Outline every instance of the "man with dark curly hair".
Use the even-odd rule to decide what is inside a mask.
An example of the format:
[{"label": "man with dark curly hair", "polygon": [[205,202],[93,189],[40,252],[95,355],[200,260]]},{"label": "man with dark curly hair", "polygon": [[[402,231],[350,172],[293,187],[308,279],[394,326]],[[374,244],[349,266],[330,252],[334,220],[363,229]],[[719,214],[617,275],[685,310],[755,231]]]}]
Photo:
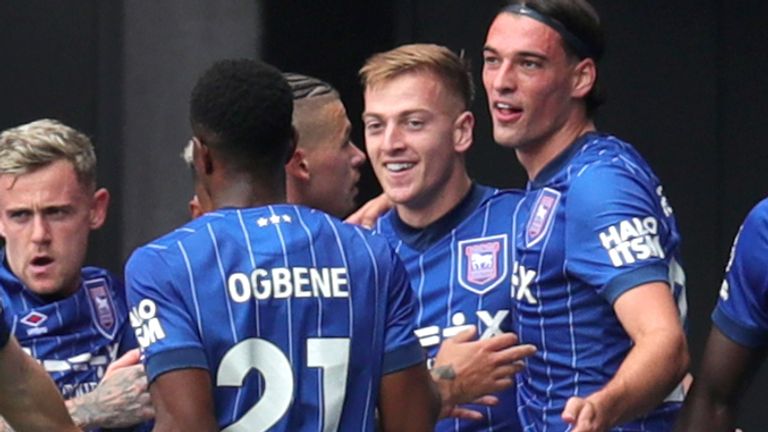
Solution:
[{"label": "man with dark curly hair", "polygon": [[423,354],[415,335],[412,296],[405,270],[384,238],[306,207],[285,204],[285,163],[294,150],[291,90],[278,70],[254,60],[229,60],[216,63],[199,80],[191,93],[190,116],[193,133],[193,163],[199,188],[205,192],[212,208],[188,224],[136,250],[125,267],[132,322],[144,354],[151,394],[157,410],[157,430],[232,431],[374,430],[376,406],[384,431],[431,431],[440,405],[425,366]]}]

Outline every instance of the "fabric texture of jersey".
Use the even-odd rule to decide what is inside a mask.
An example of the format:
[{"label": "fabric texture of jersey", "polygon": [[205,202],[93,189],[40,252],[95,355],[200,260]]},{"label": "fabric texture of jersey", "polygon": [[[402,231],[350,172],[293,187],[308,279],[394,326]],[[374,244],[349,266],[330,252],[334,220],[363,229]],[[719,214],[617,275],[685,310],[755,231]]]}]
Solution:
[{"label": "fabric texture of jersey", "polygon": [[[613,304],[623,293],[641,284],[660,281],[669,283],[683,318],[686,312],[684,287],[685,278],[679,263],[679,234],[673,214],[658,180],[642,157],[628,144],[612,136],[598,133],[588,133],[580,138],[548,165],[528,184],[525,196],[514,216],[513,284],[517,308],[516,327],[520,342],[536,345],[538,350],[518,377],[518,409],[525,429],[547,432],[570,430],[560,417],[567,400],[574,395],[585,397],[600,389],[613,377],[633,344],[613,311]],[[645,416],[615,429],[622,431],[654,431],[671,430],[683,395],[678,388],[661,405]]]},{"label": "fabric texture of jersey", "polygon": [[25,351],[40,362],[53,379],[66,400],[90,392],[98,385],[108,365],[124,352],[137,346],[127,319],[128,313],[123,285],[120,280],[104,269],[92,267],[84,267],[81,272],[81,286],[72,296],[48,303],[28,289],[9,269],[4,252],[0,252],[2,263],[0,270],[0,295],[5,308],[6,322]]},{"label": "fabric texture of jersey", "polygon": [[384,238],[311,209],[286,204],[246,209],[222,209],[205,215],[134,252],[125,268],[132,323],[143,352],[150,381],[162,373],[185,368],[203,368],[209,370],[214,386],[215,414],[223,431],[235,425],[248,431],[373,430],[381,376],[418,364],[424,357],[413,331],[413,303],[405,269]]},{"label": "fabric texture of jersey", "polygon": [[[465,329],[469,325],[476,325],[481,338],[491,337],[500,333],[512,331],[511,264],[510,246],[512,229],[510,216],[522,197],[522,192],[503,191],[473,184],[472,189],[457,207],[425,229],[414,229],[404,224],[393,210],[384,215],[377,223],[377,230],[386,236],[406,266],[417,301],[417,334],[423,347],[428,350],[430,369],[442,341]],[[500,403],[494,407],[470,406],[484,414],[484,421],[446,419],[437,423],[436,431],[521,431],[516,411],[516,393],[513,387],[497,394]]]},{"label": "fabric texture of jersey", "polygon": [[740,345],[752,348],[760,348],[768,345],[768,274],[766,265],[768,264],[768,198],[756,205],[746,218],[735,240],[720,293],[719,301],[712,315],[712,320],[721,332]]}]

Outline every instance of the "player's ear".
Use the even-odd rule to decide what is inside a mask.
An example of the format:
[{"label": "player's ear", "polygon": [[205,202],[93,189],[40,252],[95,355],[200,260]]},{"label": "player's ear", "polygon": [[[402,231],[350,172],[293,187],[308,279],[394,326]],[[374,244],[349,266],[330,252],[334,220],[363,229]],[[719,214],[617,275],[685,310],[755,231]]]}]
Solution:
[{"label": "player's ear", "polygon": [[193,145],[193,164],[197,178],[201,178],[201,176],[207,176],[211,174],[213,170],[213,163],[209,147],[203,143],[203,141],[196,136],[192,137]]},{"label": "player's ear", "polygon": [[589,58],[585,58],[578,63],[574,68],[572,97],[577,98],[584,98],[593,89],[597,76],[597,72],[596,65],[593,59]]},{"label": "player's ear", "polygon": [[90,211],[89,224],[91,229],[98,229],[104,224],[110,199],[110,195],[106,188],[100,188],[94,192]]},{"label": "player's ear", "polygon": [[204,214],[204,212],[201,205],[197,194],[195,194],[188,203],[188,207],[190,214],[191,218],[194,219]]},{"label": "player's ear", "polygon": [[454,149],[459,153],[464,153],[471,147],[473,140],[473,131],[475,122],[474,115],[468,110],[461,113],[457,118],[454,124]]},{"label": "player's ear", "polygon": [[296,148],[285,166],[286,172],[289,176],[300,180],[307,181],[310,179],[309,162],[307,159],[305,150],[301,148]]}]

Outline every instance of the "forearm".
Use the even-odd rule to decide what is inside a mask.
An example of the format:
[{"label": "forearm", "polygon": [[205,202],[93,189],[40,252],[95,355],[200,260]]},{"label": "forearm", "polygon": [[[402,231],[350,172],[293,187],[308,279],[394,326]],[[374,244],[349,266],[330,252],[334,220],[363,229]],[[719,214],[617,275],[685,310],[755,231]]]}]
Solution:
[{"label": "forearm", "polygon": [[[17,429],[25,431],[56,431],[67,432],[77,430],[68,417],[59,393],[47,374],[34,360],[22,351],[15,341],[10,341],[11,346],[4,348],[0,357],[0,380],[2,387],[0,394],[0,410],[3,414],[6,421]],[[3,430],[13,430],[8,426]]]},{"label": "forearm", "polygon": [[77,427],[84,429],[99,427],[104,426],[104,419],[100,410],[94,400],[93,392],[65,401],[65,404],[70,416]]},{"label": "forearm", "polygon": [[645,414],[660,404],[682,379],[688,368],[689,358],[684,335],[680,332],[660,330],[646,335],[634,345],[614,376],[601,390],[588,396],[586,400],[594,405],[598,413],[609,427],[629,421]]},{"label": "forearm", "polygon": [[736,405],[735,401],[728,403],[725,398],[719,397],[712,389],[704,388],[698,383],[695,382],[691,393],[687,398],[675,429],[676,432],[685,432],[704,431],[719,432],[732,431],[736,413]]}]

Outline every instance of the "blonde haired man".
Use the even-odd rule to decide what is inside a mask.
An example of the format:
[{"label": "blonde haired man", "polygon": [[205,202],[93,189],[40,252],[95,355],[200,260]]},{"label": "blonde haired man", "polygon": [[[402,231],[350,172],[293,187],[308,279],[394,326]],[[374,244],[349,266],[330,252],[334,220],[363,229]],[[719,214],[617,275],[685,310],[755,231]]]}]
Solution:
[{"label": "blonde haired man", "polygon": [[[513,374],[521,368],[520,360],[534,352],[533,346],[515,346],[516,337],[512,332],[510,282],[509,224],[506,218],[519,200],[519,193],[506,192],[473,183],[466,170],[465,154],[471,146],[475,116],[469,111],[474,92],[467,64],[447,47],[414,43],[372,56],[361,69],[365,106],[363,118],[367,151],[377,177],[394,208],[379,219],[374,229],[385,235],[406,265],[419,306],[417,334],[428,352],[433,378],[438,384],[446,407],[494,391],[499,403],[494,407],[472,406],[451,414],[469,419],[445,419],[436,426],[439,431],[499,430],[520,431],[517,417]],[[505,217],[493,217],[497,212]]]},{"label": "blonde haired man", "polygon": [[[123,427],[133,425],[153,416],[141,365],[124,367],[138,362],[135,340],[130,329],[122,282],[104,269],[83,266],[90,231],[101,227],[106,217],[109,194],[107,190],[96,186],[96,157],[91,141],[83,134],[55,120],[43,119],[7,130],[0,134],[0,234],[5,240],[5,248],[0,253],[0,298],[6,309],[6,319],[20,345],[48,371],[64,397],[73,419],[81,427]],[[108,375],[106,368],[115,364]]]}]

